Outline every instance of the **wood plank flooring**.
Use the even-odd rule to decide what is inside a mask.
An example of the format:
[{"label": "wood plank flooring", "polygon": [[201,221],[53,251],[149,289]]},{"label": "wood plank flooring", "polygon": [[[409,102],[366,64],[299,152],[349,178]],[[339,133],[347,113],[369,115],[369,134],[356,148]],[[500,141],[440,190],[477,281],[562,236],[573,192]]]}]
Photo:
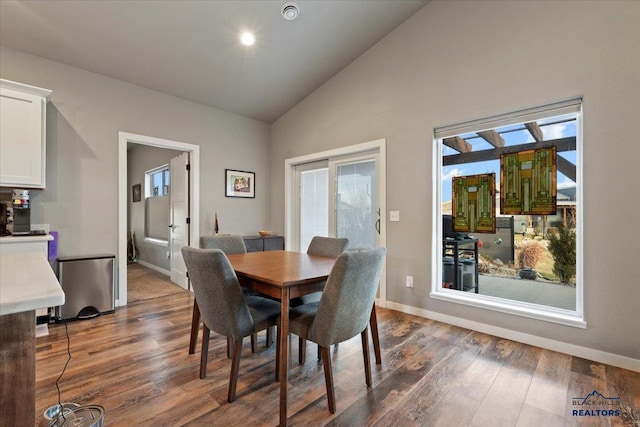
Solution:
[{"label": "wood plank flooring", "polygon": [[[583,426],[640,426],[640,374],[606,365],[389,310],[378,309],[383,365],[373,368],[373,387],[366,388],[359,336],[332,349],[337,405],[336,415],[328,412],[322,366],[316,359],[315,344],[308,343],[306,363],[300,367],[297,362],[297,339],[293,340],[289,381],[289,421],[292,426]],[[246,338],[241,362],[236,401],[230,404],[226,402],[230,363],[226,356],[226,340],[215,333],[211,339],[207,379],[199,380],[199,345],[196,354],[188,355],[189,333],[193,298],[187,291],[140,300],[98,318],[68,323],[72,357],[67,369],[59,382],[62,402],[102,405],[106,409],[105,426],[246,426],[277,425],[279,389],[274,379],[275,346],[264,347],[264,333],[260,336],[258,353],[252,354]],[[36,370],[36,421],[41,422],[44,410],[58,401],[55,383],[67,359],[67,343],[64,324],[50,325],[50,335],[37,339]],[[620,397],[620,416],[573,417],[572,397],[585,397],[595,389],[606,397]]]}]

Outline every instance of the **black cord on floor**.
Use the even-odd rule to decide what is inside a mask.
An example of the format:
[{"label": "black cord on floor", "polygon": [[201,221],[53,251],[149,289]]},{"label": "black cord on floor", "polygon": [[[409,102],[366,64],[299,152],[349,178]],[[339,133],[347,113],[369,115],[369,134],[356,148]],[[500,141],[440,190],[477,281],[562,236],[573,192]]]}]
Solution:
[{"label": "black cord on floor", "polygon": [[58,415],[58,419],[60,415],[66,421],[64,413],[64,408],[61,402],[61,394],[59,386],[59,382],[67,368],[68,365],[71,359],[70,346],[70,338],[69,334],[66,320],[62,318],[58,320],[62,320],[64,324],[67,341],[67,351],[68,357],[63,369],[58,378],[57,378],[55,383],[57,391],[58,403],[59,410]]}]

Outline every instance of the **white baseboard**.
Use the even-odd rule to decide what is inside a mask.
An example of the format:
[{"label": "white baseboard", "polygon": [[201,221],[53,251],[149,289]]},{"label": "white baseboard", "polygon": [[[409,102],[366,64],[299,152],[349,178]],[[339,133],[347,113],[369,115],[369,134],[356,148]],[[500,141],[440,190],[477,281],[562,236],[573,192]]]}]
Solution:
[{"label": "white baseboard", "polygon": [[618,367],[638,372],[640,372],[640,360],[563,342],[499,327],[418,308],[392,302],[386,301],[386,308],[421,317],[484,333],[543,348]]},{"label": "white baseboard", "polygon": [[153,270],[169,276],[171,275],[171,271],[163,269],[155,265],[149,263],[142,260],[137,260],[137,263]]}]

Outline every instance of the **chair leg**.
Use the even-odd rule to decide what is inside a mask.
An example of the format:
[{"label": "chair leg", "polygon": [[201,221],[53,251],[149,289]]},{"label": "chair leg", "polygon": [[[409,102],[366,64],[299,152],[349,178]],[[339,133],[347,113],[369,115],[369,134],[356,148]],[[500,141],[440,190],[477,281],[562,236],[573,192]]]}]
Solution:
[{"label": "chair leg", "polygon": [[208,350],[210,334],[210,329],[205,325],[203,325],[202,334],[201,358],[200,365],[200,379],[204,379],[206,377]]},{"label": "chair leg", "polygon": [[232,359],[232,353],[231,353],[234,341],[232,337],[227,337],[227,355],[228,359]]},{"label": "chair leg", "polygon": [[306,355],[306,339],[299,337],[299,364],[302,365],[305,363]]},{"label": "chair leg", "polygon": [[373,343],[375,358],[377,366],[382,364],[381,355],[380,344],[378,330],[377,318],[375,304],[374,302],[370,318],[370,325]]},{"label": "chair leg", "polygon": [[254,353],[256,352],[257,342],[257,334],[255,333],[251,335],[251,352]]},{"label": "chair leg", "polygon": [[365,373],[366,384],[370,387],[372,385],[372,381],[370,361],[370,355],[368,337],[368,328],[364,328],[366,329],[361,333],[363,352]]},{"label": "chair leg", "polygon": [[321,347],[319,344],[317,347],[317,357],[318,361],[321,361],[322,360],[322,356]]},{"label": "chair leg", "polygon": [[197,303],[194,298],[193,309],[191,329],[189,350],[189,354],[194,354],[197,340],[198,331],[200,324],[200,312]]},{"label": "chair leg", "polygon": [[333,381],[331,361],[329,347],[321,347],[321,349],[323,364],[327,394],[328,404],[330,413],[334,414],[336,410],[335,394]]},{"label": "chair leg", "polygon": [[243,338],[234,338],[233,354],[232,361],[228,394],[228,402],[230,403],[235,400],[237,380],[238,378],[239,368],[242,346]]},{"label": "chair leg", "polygon": [[273,338],[274,326],[267,328],[266,333],[266,341],[265,345],[267,348],[271,346],[273,343]]}]

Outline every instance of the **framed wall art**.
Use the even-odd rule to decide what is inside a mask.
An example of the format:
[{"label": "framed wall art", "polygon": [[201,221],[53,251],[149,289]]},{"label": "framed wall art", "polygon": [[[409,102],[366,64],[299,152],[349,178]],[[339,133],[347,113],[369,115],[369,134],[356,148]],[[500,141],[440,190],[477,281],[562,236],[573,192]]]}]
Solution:
[{"label": "framed wall art", "polygon": [[132,186],[132,201],[135,202],[140,202],[141,200],[141,184],[137,184]]},{"label": "framed wall art", "polygon": [[250,172],[227,169],[225,171],[225,193],[226,197],[255,198],[255,173]]},{"label": "framed wall art", "polygon": [[454,231],[466,233],[495,233],[496,229],[495,188],[495,183],[496,177],[495,173],[455,177],[452,180],[452,205],[453,227]]},{"label": "framed wall art", "polygon": [[552,215],[556,213],[556,195],[557,191],[556,184],[556,146],[507,154],[500,154],[500,196],[501,214],[506,215]]}]

